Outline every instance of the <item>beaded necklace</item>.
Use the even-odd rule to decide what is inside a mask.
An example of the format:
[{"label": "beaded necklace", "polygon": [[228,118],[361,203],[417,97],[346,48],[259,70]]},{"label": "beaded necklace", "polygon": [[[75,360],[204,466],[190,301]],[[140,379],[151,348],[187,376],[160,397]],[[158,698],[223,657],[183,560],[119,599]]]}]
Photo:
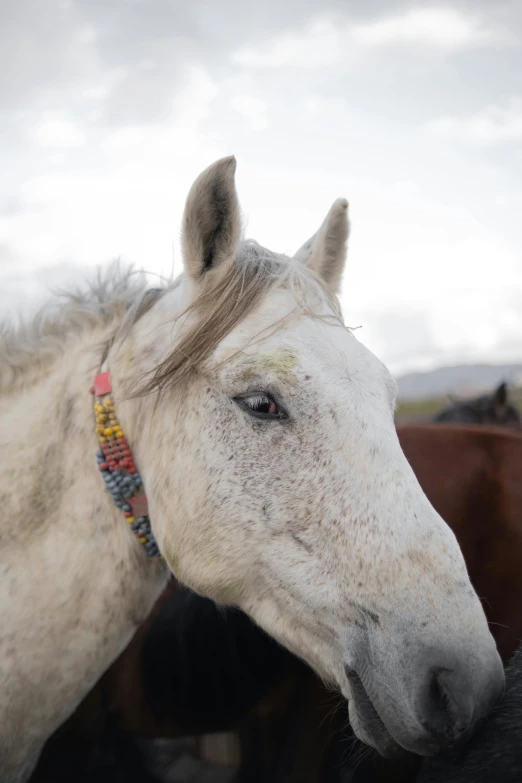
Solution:
[{"label": "beaded necklace", "polygon": [[109,371],[97,373],[90,391],[95,398],[94,409],[96,424],[96,433],[101,447],[96,453],[96,459],[108,492],[112,495],[115,505],[122,510],[127,523],[144,548],[148,557],[161,557],[150,526],[147,498],[143,491],[142,479],[135,465],[131,450],[116,415],[114,403],[109,395],[112,393],[112,383]]}]

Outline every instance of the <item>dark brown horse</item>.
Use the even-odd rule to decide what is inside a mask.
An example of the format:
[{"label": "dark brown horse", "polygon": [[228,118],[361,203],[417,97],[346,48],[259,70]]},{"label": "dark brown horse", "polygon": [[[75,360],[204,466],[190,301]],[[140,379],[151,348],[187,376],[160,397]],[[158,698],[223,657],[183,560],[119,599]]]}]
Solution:
[{"label": "dark brown horse", "polygon": [[503,382],[490,394],[485,394],[468,400],[453,400],[451,404],[446,407],[434,416],[433,421],[453,423],[480,424],[495,426],[520,427],[522,423],[519,411],[509,398],[507,384]]},{"label": "dark brown horse", "polygon": [[[74,715],[50,741],[33,779],[34,783],[59,783],[66,780],[81,781],[94,745],[110,730],[122,741],[122,754],[129,767],[122,781],[145,780],[144,773],[134,777],[139,761],[132,735],[174,736],[229,729],[239,731],[246,754],[240,780],[340,783],[351,739],[334,741],[346,723],[346,706],[335,709],[335,700],[311,672],[238,613],[232,612],[229,626],[215,619],[227,616],[206,600],[192,595],[189,610],[199,607],[205,614],[206,640],[190,623],[184,627],[177,612],[180,600],[174,582],[122,656],[116,661]],[[522,635],[522,437],[517,433],[482,427],[456,427],[438,424],[400,427],[399,436],[404,450],[431,502],[453,529],[464,552],[472,582],[479,593],[503,659],[510,657]],[[372,758],[358,765],[353,780],[407,781],[414,779],[419,761],[415,757],[393,762]],[[183,678],[176,677],[176,660],[186,669]],[[237,655],[230,657],[230,634],[233,638]],[[251,736],[263,736],[262,751]],[[197,683],[203,681],[209,688],[198,691]],[[223,663],[212,674],[215,659]]]}]

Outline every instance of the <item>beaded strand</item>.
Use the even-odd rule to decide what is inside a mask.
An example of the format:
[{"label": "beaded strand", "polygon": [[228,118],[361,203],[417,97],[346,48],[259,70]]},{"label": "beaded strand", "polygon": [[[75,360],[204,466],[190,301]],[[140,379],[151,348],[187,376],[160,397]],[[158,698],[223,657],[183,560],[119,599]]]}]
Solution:
[{"label": "beaded strand", "polygon": [[128,442],[116,416],[114,403],[108,394],[112,391],[111,375],[107,372],[96,375],[94,384],[90,391],[96,398],[93,408],[95,413],[96,427],[100,448],[96,453],[97,464],[106,485],[106,489],[111,495],[116,506],[122,510],[128,525],[145,549],[147,556],[152,557],[161,556],[151,529],[146,496],[142,493],[142,479],[136,467]]}]

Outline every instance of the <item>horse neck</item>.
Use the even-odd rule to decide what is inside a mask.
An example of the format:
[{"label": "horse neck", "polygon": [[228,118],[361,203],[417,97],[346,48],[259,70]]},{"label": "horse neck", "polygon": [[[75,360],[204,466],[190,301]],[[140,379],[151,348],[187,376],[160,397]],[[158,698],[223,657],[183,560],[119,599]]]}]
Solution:
[{"label": "horse neck", "polygon": [[0,411],[2,421],[0,441],[4,454],[11,455],[0,467],[0,494],[3,511],[0,521],[12,558],[34,556],[36,560],[42,547],[52,550],[56,565],[63,561],[82,570],[84,563],[92,558],[98,570],[105,561],[109,572],[119,563],[122,569],[136,569],[137,576],[146,582],[158,580],[158,570],[150,564],[128,530],[120,511],[113,506],[96,466],[95,455],[98,445],[94,429],[93,399],[89,392],[95,372],[99,371],[104,343],[109,337],[108,331],[99,330],[88,333],[66,345],[62,356],[39,381],[3,400]]}]

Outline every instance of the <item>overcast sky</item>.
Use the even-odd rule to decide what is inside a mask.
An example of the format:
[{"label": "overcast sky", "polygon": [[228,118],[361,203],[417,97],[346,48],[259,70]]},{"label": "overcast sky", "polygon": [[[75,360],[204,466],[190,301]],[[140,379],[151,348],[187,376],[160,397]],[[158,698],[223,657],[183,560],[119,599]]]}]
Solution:
[{"label": "overcast sky", "polygon": [[237,184],[247,223],[247,234],[273,250],[292,253],[313,233],[336,196],[349,198],[352,232],[342,297],[347,324],[362,327],[357,334],[396,371],[459,361],[522,359],[522,0],[452,0],[446,3],[385,0],[219,0],[0,0],[0,310],[8,315],[35,306],[49,285],[60,285],[117,256],[160,274],[180,270],[179,223],[188,188],[201,169],[220,156],[234,153],[238,160]]}]

